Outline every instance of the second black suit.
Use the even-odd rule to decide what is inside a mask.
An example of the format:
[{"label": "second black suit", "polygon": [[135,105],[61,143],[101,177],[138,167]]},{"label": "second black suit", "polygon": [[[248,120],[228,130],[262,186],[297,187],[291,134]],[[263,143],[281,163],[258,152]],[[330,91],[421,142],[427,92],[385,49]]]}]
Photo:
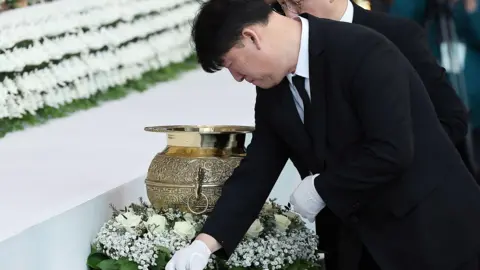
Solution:
[{"label": "second black suit", "polygon": [[[409,61],[415,69],[424,83],[434,107],[439,120],[452,141],[456,145],[463,144],[468,130],[468,118],[466,108],[449,82],[444,68],[440,66],[431,51],[423,29],[413,21],[398,17],[394,17],[384,13],[367,11],[351,1],[354,8],[353,21],[352,23],[361,25],[374,30],[383,35],[395,44],[395,45]],[[272,5],[277,12],[282,13],[281,6],[277,3]]]},{"label": "second black suit", "polygon": [[[288,159],[292,160],[303,178],[310,172],[321,174],[315,180],[316,189],[328,206],[320,214],[331,212],[337,220],[342,232],[337,239],[339,255],[345,264],[338,266],[343,270],[357,269],[359,260],[365,247],[383,270],[452,270],[476,258],[480,251],[480,190],[466,168],[454,146],[438,120],[430,99],[420,78],[408,61],[393,44],[383,36],[364,27],[306,16],[309,22],[310,81],[312,105],[310,118],[315,122],[314,129],[307,132],[298,115],[287,80],[270,89],[258,89],[255,109],[256,129],[246,157],[225,184],[222,195],[202,230],[218,240],[223,248],[219,253],[231,254],[259,213]],[[319,227],[320,237],[337,232]]]}]

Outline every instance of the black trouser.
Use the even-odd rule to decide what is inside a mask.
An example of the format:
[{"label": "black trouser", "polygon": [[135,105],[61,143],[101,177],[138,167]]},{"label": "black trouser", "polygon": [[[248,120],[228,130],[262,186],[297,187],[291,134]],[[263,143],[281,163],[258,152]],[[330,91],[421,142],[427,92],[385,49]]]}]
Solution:
[{"label": "black trouser", "polygon": [[[358,270],[381,270],[367,250],[364,247]],[[480,255],[462,264],[457,268],[452,270],[480,270]],[[325,257],[325,262],[326,270],[339,270],[338,261],[338,255],[335,253],[328,253]]]},{"label": "black trouser", "polygon": [[[358,268],[358,270],[381,270],[380,268],[373,259],[369,252],[364,247],[362,254]],[[338,254],[335,252],[330,252],[325,254],[325,264],[326,270],[338,270],[339,268],[339,261]],[[465,270],[463,269],[458,269],[461,270]],[[479,269],[474,269],[477,270]]]},{"label": "black trouser", "polygon": [[326,253],[325,254],[325,264],[326,270],[338,270],[338,254],[335,252],[328,252]]}]

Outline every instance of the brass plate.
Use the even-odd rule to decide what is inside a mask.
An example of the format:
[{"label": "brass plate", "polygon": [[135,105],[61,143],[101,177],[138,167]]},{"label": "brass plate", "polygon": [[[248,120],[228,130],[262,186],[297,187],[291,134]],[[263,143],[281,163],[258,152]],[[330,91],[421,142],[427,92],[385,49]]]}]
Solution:
[{"label": "brass plate", "polygon": [[201,134],[211,134],[234,133],[249,133],[253,132],[255,128],[251,126],[240,126],[218,125],[172,125],[168,126],[159,126],[145,127],[144,131],[151,132],[161,132],[165,133],[184,132],[193,132]]}]

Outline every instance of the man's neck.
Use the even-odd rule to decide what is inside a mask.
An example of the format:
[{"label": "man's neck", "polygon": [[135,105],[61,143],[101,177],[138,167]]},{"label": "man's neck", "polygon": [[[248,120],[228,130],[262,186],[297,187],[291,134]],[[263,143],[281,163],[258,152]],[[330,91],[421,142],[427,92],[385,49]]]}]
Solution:
[{"label": "man's neck", "polygon": [[302,29],[302,25],[301,21],[296,19],[295,21],[294,34],[292,37],[294,37],[295,43],[294,41],[294,46],[290,46],[291,50],[289,50],[289,55],[291,55],[289,63],[291,63],[291,68],[289,69],[290,73],[295,73],[297,64],[299,59],[299,54],[301,43]]},{"label": "man's neck", "polygon": [[344,15],[347,9],[348,3],[349,0],[338,0],[331,5],[335,5],[333,10],[332,14],[329,19],[340,21],[341,19]]},{"label": "man's neck", "polygon": [[277,25],[281,26],[281,29],[274,29],[274,31],[279,31],[276,33],[283,33],[280,35],[275,35],[282,40],[276,43],[279,47],[281,46],[283,47],[279,48],[282,53],[282,58],[286,61],[285,63],[289,73],[294,73],[298,60],[299,53],[301,41],[302,25],[300,19],[293,19],[280,15],[274,19],[283,20],[283,22],[273,25]]}]

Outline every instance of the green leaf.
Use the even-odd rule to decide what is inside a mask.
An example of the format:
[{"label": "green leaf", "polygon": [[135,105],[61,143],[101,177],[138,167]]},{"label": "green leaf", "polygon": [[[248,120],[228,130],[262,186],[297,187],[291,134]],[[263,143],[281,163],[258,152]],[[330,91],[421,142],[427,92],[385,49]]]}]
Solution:
[{"label": "green leaf", "polygon": [[103,261],[108,260],[109,258],[108,256],[102,253],[98,252],[93,252],[95,253],[91,253],[87,259],[87,266],[88,266],[94,269],[101,269],[98,265]]},{"label": "green leaf", "polygon": [[138,270],[138,264],[132,261],[130,261],[127,259],[121,259],[117,262],[120,267],[119,269],[122,270]]},{"label": "green leaf", "polygon": [[116,260],[111,259],[107,259],[102,261],[97,265],[98,269],[103,270],[120,270],[120,266]]},{"label": "green leaf", "polygon": [[96,246],[92,244],[91,247],[91,253],[90,251],[91,254],[96,253],[98,253],[99,252],[96,247]]},{"label": "green leaf", "polygon": [[166,254],[162,253],[160,253],[157,258],[156,261],[156,268],[154,269],[163,270],[165,268],[169,260],[168,256]]},{"label": "green leaf", "polygon": [[287,267],[286,270],[306,270],[323,269],[321,266],[322,265],[317,265],[305,260],[297,260],[292,264]]},{"label": "green leaf", "polygon": [[169,249],[165,247],[160,246],[158,249],[158,256],[156,260],[156,267],[153,269],[157,270],[161,270],[165,269],[166,266],[171,257],[171,253]]},{"label": "green leaf", "polygon": [[171,251],[167,248],[162,246],[161,245],[158,249],[159,252],[164,253],[168,255],[172,254],[171,253]]}]

